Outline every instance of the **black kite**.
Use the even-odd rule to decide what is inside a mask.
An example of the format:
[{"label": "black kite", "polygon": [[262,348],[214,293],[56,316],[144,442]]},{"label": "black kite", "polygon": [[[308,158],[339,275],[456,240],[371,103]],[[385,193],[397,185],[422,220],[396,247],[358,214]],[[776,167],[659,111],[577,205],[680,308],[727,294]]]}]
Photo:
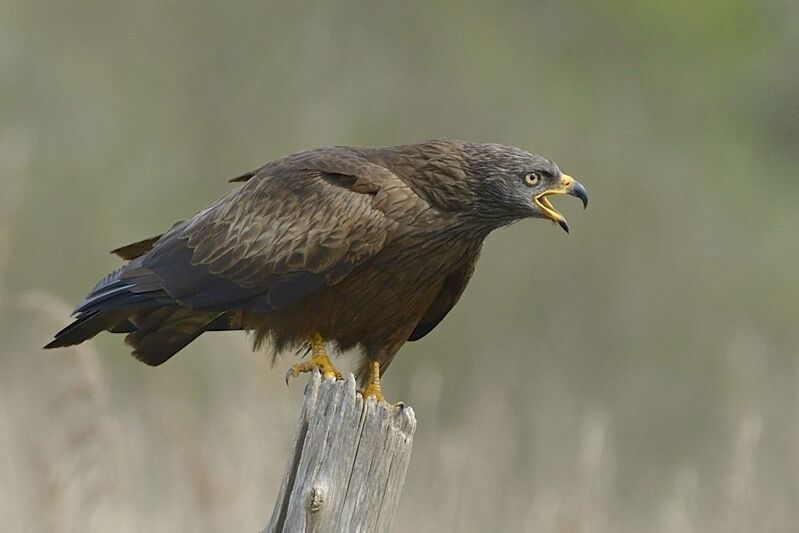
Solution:
[{"label": "black kite", "polygon": [[150,365],[160,365],[207,330],[247,330],[253,332],[256,347],[269,338],[278,350],[310,343],[313,354],[309,361],[292,366],[291,375],[318,367],[326,376],[339,375],[325,353],[324,340],[334,341],[342,351],[358,346],[365,356],[358,370],[365,394],[382,399],[378,380],[405,341],[420,339],[432,330],[457,302],[473,272],[484,238],[493,230],[527,217],[550,219],[568,231],[566,220],[549,202],[548,195],[568,193],[588,204],[586,189],[544,158],[513,147],[455,141],[432,141],[418,144],[389,147],[329,147],[288,155],[232,180],[243,184],[193,217],[176,224],[169,232],[113,251],[128,262],[101,280],[75,311],[76,320],[60,332],[46,348],[76,345],[105,330],[125,334],[134,356]]}]

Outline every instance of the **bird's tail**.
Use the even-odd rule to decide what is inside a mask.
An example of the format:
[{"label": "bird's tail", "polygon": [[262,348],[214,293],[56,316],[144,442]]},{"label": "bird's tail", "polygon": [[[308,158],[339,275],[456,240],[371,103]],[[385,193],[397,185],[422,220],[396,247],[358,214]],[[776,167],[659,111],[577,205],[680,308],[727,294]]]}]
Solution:
[{"label": "bird's tail", "polygon": [[87,313],[81,314],[70,324],[56,334],[54,340],[48,344],[43,348],[48,349],[73,346],[81,343],[92,338],[102,331],[110,330],[120,323],[125,321],[127,317],[127,313],[119,310],[113,310],[101,311],[100,310]]},{"label": "bird's tail", "polygon": [[80,315],[69,325],[55,335],[55,339],[44,347],[47,349],[72,346],[92,338],[102,331],[109,331],[113,333],[126,333],[125,342],[133,348],[133,355],[142,362],[152,366],[160,365],[186,346],[208,329],[223,329],[219,323],[220,313],[209,313],[197,312],[177,307],[152,307],[133,310],[115,310],[97,311]]},{"label": "bird's tail", "polygon": [[211,326],[222,313],[206,313],[193,311],[176,307],[162,307],[138,311],[128,320],[134,328],[125,338],[125,342],[133,348],[133,355],[142,362],[152,366],[160,365],[197,338]]}]

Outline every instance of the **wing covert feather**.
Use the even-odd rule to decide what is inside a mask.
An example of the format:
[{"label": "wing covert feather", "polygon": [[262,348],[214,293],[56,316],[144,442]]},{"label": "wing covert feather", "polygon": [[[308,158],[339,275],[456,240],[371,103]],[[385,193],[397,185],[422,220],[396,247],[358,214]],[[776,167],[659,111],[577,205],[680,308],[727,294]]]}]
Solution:
[{"label": "wing covert feather", "polygon": [[379,253],[403,218],[410,220],[428,206],[387,169],[361,159],[328,157],[316,162],[310,157],[296,158],[265,165],[242,185],[176,229],[174,234],[160,241],[146,266],[158,274],[168,292],[184,305],[199,309],[218,309],[228,305],[242,306],[256,299],[261,310],[282,309],[324,286],[337,283],[361,263]]},{"label": "wing covert feather", "polygon": [[222,276],[244,287],[257,287],[273,276],[295,272],[323,273],[344,262],[354,266],[381,250],[387,237],[386,215],[372,207],[372,197],[337,187],[326,182],[318,172],[304,171],[288,180],[272,176],[249,182],[219,203],[216,209],[209,210],[192,220],[181,235],[193,250],[192,264],[206,266],[211,274]]}]

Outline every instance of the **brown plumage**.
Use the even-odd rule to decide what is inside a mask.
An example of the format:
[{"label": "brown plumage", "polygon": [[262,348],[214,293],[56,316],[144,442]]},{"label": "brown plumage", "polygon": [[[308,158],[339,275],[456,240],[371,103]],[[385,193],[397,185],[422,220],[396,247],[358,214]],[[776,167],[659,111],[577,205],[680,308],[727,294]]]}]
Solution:
[{"label": "brown plumage", "polygon": [[434,141],[393,147],[332,147],[291,154],[232,180],[243,184],[192,218],[178,223],[167,233],[113,251],[128,262],[100,282],[77,309],[75,321],[57,334],[47,348],[77,344],[104,330],[123,333],[137,358],[150,365],[161,364],[205,331],[239,329],[253,331],[256,345],[271,340],[278,351],[303,345],[317,332],[344,350],[359,346],[365,358],[360,368],[363,373],[376,360],[383,372],[404,342],[421,338],[439,323],[459,299],[473,271],[484,239],[492,230],[526,217],[550,218],[567,230],[565,220],[545,198],[552,193],[569,193],[587,202],[585,189],[548,160],[513,147],[455,141]]}]

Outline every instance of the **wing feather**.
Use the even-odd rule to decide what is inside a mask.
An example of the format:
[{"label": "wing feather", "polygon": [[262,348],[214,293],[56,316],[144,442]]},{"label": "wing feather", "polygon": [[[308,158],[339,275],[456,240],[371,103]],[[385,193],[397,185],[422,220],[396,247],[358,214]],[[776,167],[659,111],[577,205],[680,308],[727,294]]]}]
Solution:
[{"label": "wing feather", "polygon": [[466,261],[464,265],[446,278],[439,293],[408,339],[410,341],[419,340],[430,332],[440,323],[459,300],[473,273],[479,254],[479,248],[471,259]]},{"label": "wing feather", "polygon": [[[360,264],[379,252],[388,240],[400,214],[382,189],[396,188],[403,183],[387,169],[346,152],[323,150],[275,161],[254,172],[243,185],[161,238],[143,261],[142,266],[156,275],[165,291],[181,305],[195,309],[218,310],[239,306],[253,306],[262,310],[283,309],[325,286],[338,282]],[[415,194],[392,194],[406,204],[414,199],[423,203]]]}]

